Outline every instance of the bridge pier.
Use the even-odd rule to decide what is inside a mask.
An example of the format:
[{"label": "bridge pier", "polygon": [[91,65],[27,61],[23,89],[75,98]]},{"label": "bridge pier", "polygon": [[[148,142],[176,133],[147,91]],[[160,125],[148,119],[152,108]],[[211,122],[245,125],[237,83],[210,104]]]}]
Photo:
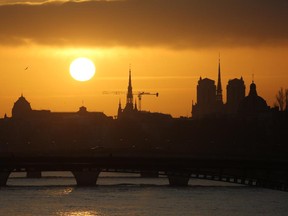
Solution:
[{"label": "bridge pier", "polygon": [[91,170],[88,170],[72,171],[72,173],[74,176],[76,180],[77,186],[96,186],[97,180],[99,175],[101,171],[100,169],[95,169]]},{"label": "bridge pier", "polygon": [[183,173],[179,174],[168,174],[169,185],[172,186],[177,186],[175,187],[179,186],[183,187],[188,186],[188,184],[190,177],[191,173]]},{"label": "bridge pier", "polygon": [[0,171],[0,186],[6,186],[7,182],[8,179],[11,172],[9,171]]}]

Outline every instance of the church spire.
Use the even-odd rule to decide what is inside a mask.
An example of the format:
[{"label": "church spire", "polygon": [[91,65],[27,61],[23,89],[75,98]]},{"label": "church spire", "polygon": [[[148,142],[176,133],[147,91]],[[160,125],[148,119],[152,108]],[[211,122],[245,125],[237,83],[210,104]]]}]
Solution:
[{"label": "church spire", "polygon": [[132,88],[131,73],[131,67],[129,67],[129,79],[128,83],[127,96],[126,105],[125,109],[132,110],[133,110],[133,95]]},{"label": "church spire", "polygon": [[132,87],[131,76],[131,66],[129,66],[129,76],[128,89],[128,91],[130,87],[132,91]]},{"label": "church spire", "polygon": [[218,73],[218,80],[217,84],[216,97],[217,102],[219,102],[223,103],[222,94],[222,90],[221,79],[221,75],[220,60],[220,55],[219,53],[219,58]]}]

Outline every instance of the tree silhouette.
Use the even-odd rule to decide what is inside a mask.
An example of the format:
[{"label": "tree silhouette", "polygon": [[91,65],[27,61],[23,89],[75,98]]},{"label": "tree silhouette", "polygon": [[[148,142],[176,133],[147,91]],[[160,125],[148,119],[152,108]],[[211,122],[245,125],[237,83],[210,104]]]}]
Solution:
[{"label": "tree silhouette", "polygon": [[288,104],[288,89],[285,89],[285,92],[282,86],[276,95],[277,104],[279,105],[280,111],[283,111],[285,107],[286,111],[287,110]]}]

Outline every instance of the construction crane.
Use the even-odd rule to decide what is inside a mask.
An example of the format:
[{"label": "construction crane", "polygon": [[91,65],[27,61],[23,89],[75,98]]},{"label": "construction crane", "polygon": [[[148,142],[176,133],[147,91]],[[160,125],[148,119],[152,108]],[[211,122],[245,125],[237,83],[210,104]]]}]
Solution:
[{"label": "construction crane", "polygon": [[138,95],[139,105],[139,109],[141,112],[141,105],[142,95],[156,95],[157,98],[159,95],[159,93],[158,92],[154,93],[146,92],[138,92],[137,97]]},{"label": "construction crane", "polygon": [[123,91],[103,91],[103,94],[113,94],[118,95],[123,94],[127,94],[127,92]]},{"label": "construction crane", "polygon": [[[142,96],[145,95],[155,95],[157,98],[159,95],[159,93],[157,92],[155,93],[140,91],[136,92],[133,92],[133,95],[137,95],[139,103],[139,109],[141,112],[141,106]],[[123,91],[103,91],[103,94],[113,94],[118,95],[123,94],[127,94],[127,92]]]}]

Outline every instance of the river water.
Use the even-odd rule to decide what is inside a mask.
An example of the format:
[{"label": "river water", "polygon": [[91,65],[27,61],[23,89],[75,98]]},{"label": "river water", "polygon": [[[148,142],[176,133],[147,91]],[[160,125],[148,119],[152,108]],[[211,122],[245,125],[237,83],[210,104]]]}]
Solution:
[{"label": "river water", "polygon": [[215,216],[213,215],[228,216],[288,216],[288,193],[274,190],[253,187],[249,187],[236,184],[205,180],[190,179],[189,186],[184,188],[178,187],[169,187],[167,178],[163,177],[157,178],[142,178],[135,174],[127,174],[101,173],[97,183],[98,187],[76,187],[76,182],[70,173],[49,173],[43,173],[44,178],[38,179],[26,179],[23,174],[12,174],[7,182],[8,186],[0,188],[0,216],[29,216],[33,215],[42,216],[122,216],[165,216],[169,215],[178,216]]}]

